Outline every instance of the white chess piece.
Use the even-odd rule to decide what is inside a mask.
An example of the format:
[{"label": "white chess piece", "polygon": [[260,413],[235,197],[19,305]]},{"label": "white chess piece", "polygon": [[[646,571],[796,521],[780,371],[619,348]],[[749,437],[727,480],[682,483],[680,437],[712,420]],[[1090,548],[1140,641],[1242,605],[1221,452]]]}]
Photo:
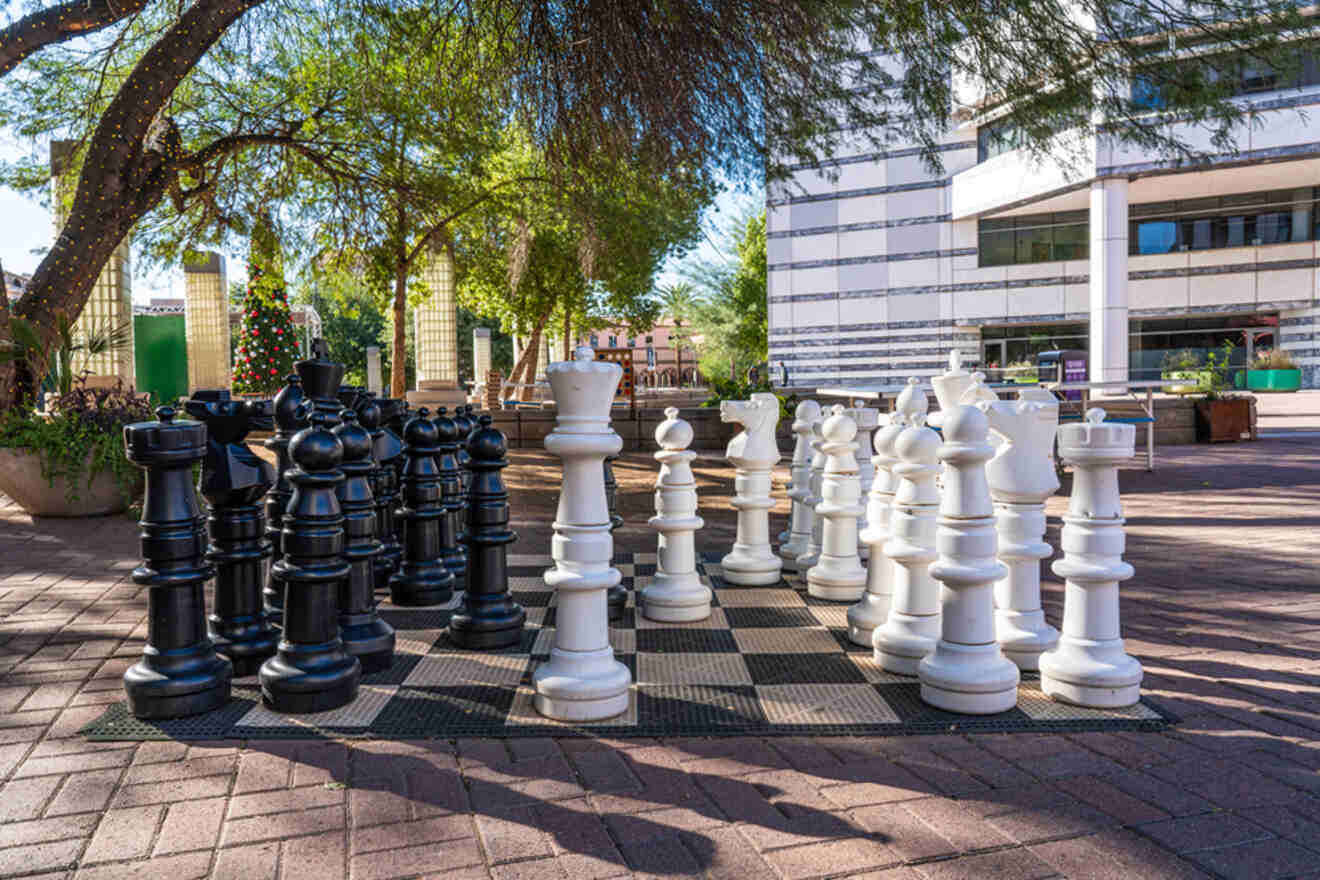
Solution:
[{"label": "white chess piece", "polygon": [[817,564],[807,571],[808,594],[817,598],[835,601],[856,601],[861,598],[866,582],[866,570],[862,567],[858,553],[857,521],[862,512],[859,469],[855,454],[857,427],[842,406],[835,406],[821,427],[824,440],[822,450],[826,456],[821,489],[821,501],[816,508],[817,516],[824,518],[821,553]]},{"label": "white chess piece", "polygon": [[727,582],[740,585],[767,585],[779,582],[783,563],[772,550],[769,540],[769,510],[773,505],[771,494],[771,470],[781,457],[774,438],[779,412],[779,400],[773,393],[754,393],[750,401],[722,401],[720,407],[721,421],[743,424],[743,430],[731,440],[726,450],[726,457],[735,467],[735,495],[731,503],[738,512],[736,540],[732,549],[721,561],[722,578]]},{"label": "white chess piece", "polygon": [[623,369],[617,364],[596,360],[590,347],[577,347],[574,361],[551,363],[545,371],[559,409],[554,430],[545,438],[545,449],[563,461],[563,479],[555,521],[551,554],[556,566],[544,573],[545,584],[557,593],[555,641],[548,661],[533,672],[534,706],[540,713],[556,720],[576,721],[599,720],[617,715],[627,710],[631,677],[628,668],[616,660],[609,642],[606,590],[620,583],[621,573],[610,565],[613,549],[602,467],[604,457],[621,451],[622,439],[610,428],[610,410]]},{"label": "white chess piece", "polygon": [[944,412],[959,404],[965,391],[973,385],[976,380],[975,375],[962,368],[962,352],[956,348],[950,350],[948,357],[949,368],[942,375],[931,378],[931,384],[940,408],[938,412],[930,413],[926,423],[935,428],[941,428],[944,416]]},{"label": "white chess piece", "polygon": [[897,483],[891,468],[898,462],[893,445],[906,424],[901,413],[895,412],[886,417],[887,421],[875,434],[873,442],[875,454],[872,458],[875,470],[875,479],[868,495],[867,514],[867,527],[859,536],[860,541],[870,548],[865,592],[859,602],[849,608],[847,614],[849,638],[854,644],[872,647],[874,630],[885,622],[890,608],[894,563],[884,552],[884,545],[889,536],[890,509]]},{"label": "white chess piece", "polygon": [[854,407],[844,411],[857,425],[856,443],[860,453],[857,457],[861,491],[864,505],[862,514],[857,521],[858,537],[858,553],[863,562],[869,559],[870,547],[859,536],[867,528],[869,515],[866,503],[874,481],[875,471],[873,460],[873,433],[879,425],[879,411],[865,407]]},{"label": "white chess piece", "polygon": [[823,419],[812,421],[810,445],[813,451],[808,487],[809,493],[804,499],[804,503],[812,512],[812,525],[805,552],[796,559],[795,564],[799,572],[806,572],[818,562],[821,550],[823,519],[816,514],[816,508],[821,500],[821,489],[826,456],[822,449],[824,438],[822,433]]},{"label": "white chess piece", "polygon": [[[1020,670],[1000,650],[995,638],[993,583],[1007,574],[1006,566],[998,561],[994,511],[984,467],[995,451],[987,441],[988,421],[983,409],[994,405],[985,400],[978,405],[961,404],[944,411],[943,438],[937,456],[946,464],[936,540],[939,557],[929,568],[930,575],[941,582],[941,635],[933,652],[918,664],[922,700],[940,709],[967,714],[995,714],[1015,707]],[[974,400],[974,388],[963,400]]]},{"label": "white chess piece", "polygon": [[788,495],[792,502],[789,536],[780,546],[779,553],[785,570],[797,571],[797,557],[807,552],[814,520],[814,508],[805,502],[811,497],[811,463],[813,452],[811,445],[811,424],[821,418],[821,408],[815,400],[808,400],[798,403],[792,428],[796,438],[791,470],[792,478]]},{"label": "white chess piece", "polygon": [[1135,427],[1127,423],[1104,423],[1104,409],[1091,408],[1082,423],[1063,425],[1058,429],[1060,457],[1073,468],[1074,482],[1060,542],[1065,556],[1052,564],[1053,573],[1065,579],[1065,600],[1062,635],[1056,648],[1040,656],[1041,689],[1054,700],[1092,708],[1113,708],[1136,704],[1143,672],[1139,661],[1125,653],[1120,629],[1119,582],[1133,577],[1133,567],[1121,559],[1126,540],[1116,468],[1134,454]]},{"label": "white chess piece", "polygon": [[929,575],[929,566],[936,558],[936,513],[940,498],[935,482],[940,466],[937,458],[940,436],[924,425],[929,400],[912,377],[895,404],[906,424],[893,445],[899,461],[892,468],[899,481],[890,511],[889,537],[883,551],[893,561],[891,606],[885,623],[873,632],[874,658],[885,670],[899,674],[916,676],[920,660],[932,651],[940,630],[940,584]]},{"label": "white chess piece", "polygon": [[1045,621],[1040,599],[1040,561],[1051,557],[1053,549],[1044,539],[1046,527],[1045,502],[1059,487],[1053,456],[1053,446],[1059,418],[1059,404],[1052,393],[1033,385],[1020,390],[1018,401],[995,401],[986,408],[990,429],[1002,439],[985,469],[995,507],[1000,560],[1007,565],[1007,576],[995,585],[996,637],[1003,652],[1022,670],[1038,670],[1040,655],[1058,644],[1059,632]]},{"label": "white chess piece", "polygon": [[655,501],[656,513],[648,522],[658,533],[657,566],[656,573],[639,593],[639,608],[646,619],[663,622],[690,622],[703,620],[710,616],[711,591],[701,580],[696,570],[694,533],[705,524],[698,514],[698,494],[690,463],[697,454],[687,449],[693,437],[692,425],[678,418],[679,409],[672,407],[665,409],[666,420],[656,428],[655,441],[662,448],[653,455],[661,464],[656,483]]}]

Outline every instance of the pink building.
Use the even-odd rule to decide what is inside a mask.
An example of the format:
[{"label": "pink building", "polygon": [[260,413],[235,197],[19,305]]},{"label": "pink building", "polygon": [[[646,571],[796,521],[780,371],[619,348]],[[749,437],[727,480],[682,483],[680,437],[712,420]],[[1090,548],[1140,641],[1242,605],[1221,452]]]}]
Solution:
[{"label": "pink building", "polygon": [[[702,384],[702,378],[697,367],[697,354],[688,344],[683,347],[681,353],[681,378],[679,358],[672,336],[675,326],[671,319],[663,316],[652,329],[639,333],[625,327],[610,327],[591,331],[586,341],[593,348],[631,348],[633,352],[633,364],[638,387],[690,387]],[[580,337],[578,343],[585,341]]]}]

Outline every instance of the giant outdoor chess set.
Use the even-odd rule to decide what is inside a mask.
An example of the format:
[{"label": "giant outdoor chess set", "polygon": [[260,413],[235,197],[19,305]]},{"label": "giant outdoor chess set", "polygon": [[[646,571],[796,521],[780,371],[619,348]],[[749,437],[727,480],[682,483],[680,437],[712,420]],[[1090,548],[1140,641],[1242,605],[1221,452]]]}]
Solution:
[{"label": "giant outdoor chess set", "polygon": [[[696,552],[695,535],[701,527],[688,426],[672,408],[657,431],[656,553],[615,557],[610,461],[621,449],[608,417],[621,369],[584,349],[547,370],[559,412],[545,448],[563,461],[564,477],[549,556],[511,552],[503,438],[486,416],[431,414],[338,386],[343,369],[323,355],[303,362],[273,404],[230,401],[225,393],[198,394],[186,408],[198,421],[174,421],[172,410],[125,430],[129,456],[148,474],[137,582],[149,586],[151,628],[142,660],[125,674],[127,700],[84,729],[93,738],[373,736],[402,738],[596,732],[610,735],[879,733],[1159,727],[1174,719],[1140,698],[1141,667],[1122,650],[1117,584],[1127,578],[1116,468],[1132,452],[1133,430],[1092,411],[1082,424],[1058,427],[1058,406],[1048,394],[1029,390],[1005,402],[957,364],[935,381],[940,434],[926,426],[928,401],[913,380],[884,426],[873,411],[800,405],[794,423],[793,514],[776,552],[768,530],[778,402],[772,394],[721,405],[722,418],[744,426],[726,452],[736,471],[737,538],[727,554]],[[1046,623],[1040,604],[1039,561],[1054,552],[1045,540],[1044,500],[1058,488],[1052,457],[1056,430],[1061,455],[1077,474],[1054,571],[1067,580],[1062,634]],[[274,419],[278,473],[243,445],[248,429]],[[198,460],[207,516],[189,480]],[[858,460],[859,435],[876,453]]]}]

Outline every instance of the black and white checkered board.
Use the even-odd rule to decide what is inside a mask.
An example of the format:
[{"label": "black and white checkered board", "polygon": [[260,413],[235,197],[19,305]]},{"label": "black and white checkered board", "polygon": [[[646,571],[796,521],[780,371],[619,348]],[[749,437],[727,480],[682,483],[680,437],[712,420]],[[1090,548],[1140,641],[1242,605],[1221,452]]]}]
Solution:
[{"label": "black and white checkered board", "polygon": [[[527,625],[519,647],[497,652],[464,651],[449,643],[444,629],[458,598],[442,607],[407,609],[383,603],[379,612],[397,631],[396,658],[391,670],[366,676],[356,702],[336,711],[302,716],[281,715],[262,707],[255,678],[236,679],[233,699],[225,708],[198,717],[161,722],[136,721],[120,703],[82,731],[93,739],[334,737],[402,738],[600,734],[605,736],[871,734],[1118,729],[1157,729],[1178,719],[1147,701],[1122,710],[1087,710],[1056,703],[1043,696],[1034,674],[1024,676],[1016,709],[994,716],[966,716],[936,710],[921,702],[915,679],[889,674],[876,665],[870,651],[846,640],[846,605],[807,597],[803,580],[792,575],[771,588],[726,585],[713,555],[700,568],[714,592],[712,615],[703,622],[675,625],[650,622],[635,612],[632,593],[623,619],[612,624],[611,639],[616,655],[634,674],[632,699],[625,715],[597,723],[569,725],[544,719],[532,706],[531,671],[547,658],[554,639],[556,601],[539,576],[552,563],[548,557],[516,555],[511,556],[511,590],[527,612]],[[655,554],[635,554],[630,562],[617,564],[629,589],[641,588],[654,571]]]}]

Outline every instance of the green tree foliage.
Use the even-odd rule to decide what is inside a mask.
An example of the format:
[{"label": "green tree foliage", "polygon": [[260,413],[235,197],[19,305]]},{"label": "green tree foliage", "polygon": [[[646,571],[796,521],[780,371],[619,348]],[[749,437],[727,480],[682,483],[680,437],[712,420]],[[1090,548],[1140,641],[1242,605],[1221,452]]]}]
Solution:
[{"label": "green tree foliage", "polygon": [[685,268],[697,293],[688,334],[698,351],[701,371],[708,379],[741,377],[748,368],[764,363],[767,357],[768,325],[765,212],[760,210],[737,220],[727,234],[736,257],[725,260],[702,260]]},{"label": "green tree foliage", "polygon": [[292,321],[283,271],[283,259],[277,236],[269,221],[262,219],[253,233],[248,264],[248,283],[243,301],[241,322],[235,349],[232,388],[236,393],[272,394],[282,387],[286,376],[291,373],[298,353],[297,337]]},{"label": "green tree foliage", "polygon": [[391,354],[389,346],[389,320],[381,305],[381,298],[364,282],[360,272],[314,261],[301,275],[294,299],[315,309],[322,320],[322,338],[326,341],[331,357],[345,365],[345,384],[363,386],[367,385],[367,348],[374,346],[381,348],[382,376],[389,376]]}]

